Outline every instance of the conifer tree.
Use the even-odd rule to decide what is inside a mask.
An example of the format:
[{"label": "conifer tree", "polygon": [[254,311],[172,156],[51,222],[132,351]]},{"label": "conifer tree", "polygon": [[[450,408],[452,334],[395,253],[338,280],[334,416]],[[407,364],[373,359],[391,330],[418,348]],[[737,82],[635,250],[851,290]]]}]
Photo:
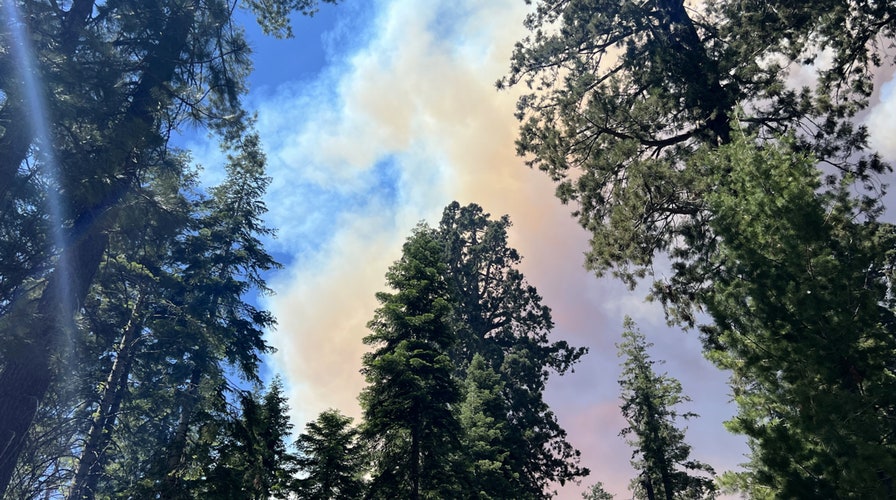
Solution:
[{"label": "conifer tree", "polygon": [[297,489],[300,498],[310,500],[346,499],[351,500],[362,498],[365,486],[362,477],[365,453],[359,439],[359,431],[351,425],[352,419],[343,415],[336,410],[331,409],[321,413],[316,420],[308,423],[304,432],[299,437],[296,443],[300,454],[298,462],[303,478],[298,481]]},{"label": "conifer tree", "polygon": [[[620,356],[624,357],[622,376],[619,382],[622,392],[621,412],[628,424],[621,433],[634,448],[632,465],[640,473],[632,482],[631,488],[636,498],[651,500],[663,499],[667,500],[680,499],[714,498],[713,469],[707,465],[690,458],[690,446],[684,442],[684,432],[677,427],[679,418],[689,418],[697,416],[691,413],[679,414],[675,407],[689,400],[682,392],[681,384],[674,378],[656,373],[653,367],[655,363],[646,351],[650,346],[643,334],[637,330],[632,320],[627,317],[624,324],[623,341],[618,347]],[[691,475],[694,471],[710,475]]]},{"label": "conifer tree", "polygon": [[[507,242],[507,230],[512,226],[508,216],[494,219],[475,203],[465,206],[453,201],[445,208],[438,230],[439,237],[446,249],[447,280],[450,285],[452,304],[455,312],[458,341],[451,353],[459,381],[481,382],[486,373],[494,372],[499,388],[477,387],[475,391],[488,390],[496,400],[480,410],[503,432],[493,438],[490,447],[507,455],[500,458],[505,494],[517,498],[543,498],[551,495],[551,484],[573,481],[589,473],[578,465],[579,452],[566,440],[566,433],[543,399],[543,392],[551,374],[564,375],[588,350],[572,347],[565,341],[552,339],[550,335],[553,325],[550,308],[544,305],[535,287],[529,284],[518,268],[522,258]],[[478,356],[483,364],[471,375],[472,360]]]},{"label": "conifer tree", "polygon": [[892,293],[896,228],[877,219],[882,207],[876,198],[856,198],[854,184],[848,180],[829,190],[821,190],[822,180],[811,155],[793,155],[790,144],[757,146],[753,138],[740,135],[733,143],[708,156],[704,164],[716,175],[726,177],[725,185],[707,198],[715,216],[710,225],[719,237],[718,252],[705,265],[716,270],[711,287],[700,297],[715,322],[702,328],[710,359],[731,372],[734,398],[740,410],[728,427],[749,437],[753,452],[746,476],[734,482],[758,494],[794,498],[887,498],[896,494],[896,434],[893,423],[896,413],[896,304]]},{"label": "conifer tree", "polygon": [[[432,434],[442,447],[431,451],[440,477],[439,490],[418,493],[455,496],[465,493],[483,498],[543,499],[553,496],[551,486],[585,476],[589,471],[578,466],[578,453],[566,439],[566,434],[542,397],[550,372],[563,374],[587,351],[549,338],[553,325],[549,310],[516,267],[522,258],[507,243],[508,217],[493,221],[477,204],[462,207],[456,202],[446,207],[438,230],[420,224],[404,246],[403,257],[390,268],[386,279],[395,292],[376,295],[382,304],[369,326],[374,333],[364,340],[377,348],[364,358],[364,371],[370,385],[360,396],[365,413],[362,437],[372,441],[371,458],[376,472],[370,485],[372,497],[414,489],[406,471],[416,472],[413,464],[405,465],[413,424],[407,417],[415,406],[424,403],[433,411],[423,418],[442,421],[445,434]],[[416,394],[428,386],[433,388],[426,394]]]},{"label": "conifer tree", "polygon": [[294,478],[298,468],[298,456],[290,451],[288,440],[292,426],[289,421],[288,408],[279,379],[275,379],[264,394],[246,393],[241,394],[239,413],[228,418],[222,426],[223,436],[211,452],[204,484],[198,498],[267,500],[272,498],[286,499],[295,491]]},{"label": "conifer tree", "polygon": [[592,485],[581,495],[584,500],[613,500],[614,496],[605,490],[603,483],[599,482]]},{"label": "conifer tree", "polygon": [[520,472],[515,470],[510,460],[510,450],[506,447],[509,423],[501,416],[508,414],[507,404],[503,395],[504,385],[499,375],[492,370],[483,357],[477,353],[467,369],[465,382],[463,388],[463,400],[460,407],[460,422],[464,431],[463,446],[469,473],[470,486],[468,493],[471,497],[483,499],[497,499],[512,495],[516,498],[526,498],[525,493],[519,491]]},{"label": "conifer tree", "polygon": [[[558,182],[557,197],[573,205],[580,224],[592,234],[586,265],[600,275],[610,272],[633,287],[646,278],[654,281],[651,296],[664,304],[668,319],[693,328],[707,311],[714,324],[701,325],[706,357],[733,373],[732,386],[740,411],[729,428],[748,436],[754,449],[748,472],[730,480],[758,496],[801,497],[886,497],[894,495],[893,368],[892,225],[880,221],[884,193],[879,176],[891,170],[868,145],[868,130],[856,117],[872,100],[876,71],[891,69],[896,60],[884,49],[896,36],[896,5],[892,2],[813,2],[713,0],[695,9],[680,1],[539,0],[525,23],[532,33],[515,48],[509,76],[501,84],[528,83],[533,89],[519,101],[519,152]],[[793,88],[791,74],[808,69],[817,77],[809,85]],[[668,267],[660,279],[653,271],[657,263]]]},{"label": "conifer tree", "polygon": [[[240,104],[250,66],[248,50],[231,3],[219,0],[98,2],[91,0],[64,1],[5,1],[0,29],[0,94],[0,235],[5,235],[0,245],[0,345],[0,495],[5,491],[40,405],[64,369],[55,361],[68,357],[66,339],[78,334],[77,321],[117,226],[124,204],[143,186],[145,177],[161,171],[171,153],[167,139],[188,121],[215,132],[229,142],[245,135],[246,115]],[[244,2],[268,32],[287,36],[289,12],[313,12],[318,0]],[[58,195],[58,214],[47,208],[50,194]],[[45,103],[46,117],[31,109],[37,100]],[[46,130],[40,133],[36,119],[43,119]]]},{"label": "conifer tree", "polygon": [[365,417],[362,432],[375,464],[369,487],[368,497],[378,499],[405,498],[411,499],[456,497],[463,489],[460,478],[461,466],[459,462],[461,428],[454,407],[460,402],[460,392],[449,353],[457,341],[453,326],[451,299],[445,276],[446,270],[442,246],[434,231],[419,225],[405,243],[402,256],[386,273],[387,283],[393,291],[376,293],[381,305],[368,326],[372,332],[363,341],[374,349],[363,357],[363,372],[368,384],[359,397]]}]

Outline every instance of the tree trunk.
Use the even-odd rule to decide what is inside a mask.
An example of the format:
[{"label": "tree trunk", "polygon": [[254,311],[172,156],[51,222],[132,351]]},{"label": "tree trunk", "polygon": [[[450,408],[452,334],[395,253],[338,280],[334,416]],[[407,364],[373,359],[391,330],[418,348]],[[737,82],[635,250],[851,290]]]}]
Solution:
[{"label": "tree trunk", "polygon": [[649,477],[646,473],[642,473],[641,483],[645,490],[647,496],[647,500],[655,500],[655,494],[652,483]]},{"label": "tree trunk", "polygon": [[659,10],[663,12],[667,18],[666,27],[669,42],[673,44],[678,52],[690,54],[688,67],[683,69],[701,77],[692,80],[702,86],[693,93],[699,97],[694,104],[705,116],[704,130],[711,133],[717,144],[726,144],[731,142],[730,131],[730,115],[733,110],[734,103],[721,84],[718,65],[707,53],[706,45],[700,38],[693,21],[690,17],[682,0],[661,0],[658,4]]},{"label": "tree trunk", "polygon": [[[36,128],[28,117],[26,110],[27,106],[21,89],[5,88],[7,102],[0,114],[0,126],[5,130],[0,140],[0,210],[5,210],[15,198],[15,194],[12,190],[18,170],[25,160],[36,134]],[[85,27],[93,10],[94,0],[74,0],[68,12],[64,15],[58,48],[60,56],[65,57],[71,56],[77,48],[78,37]],[[2,67],[3,74],[12,74],[25,68]],[[23,50],[29,55],[32,51],[30,47],[20,47],[12,50]],[[1,24],[6,32],[8,21]],[[5,34],[8,41],[16,38]],[[40,61],[34,61],[36,66]],[[9,62],[14,61],[10,57]]]},{"label": "tree trunk", "polygon": [[59,347],[66,334],[72,332],[74,314],[86,295],[107,243],[104,232],[98,225],[91,233],[68,248],[60,257],[60,262],[48,281],[39,300],[21,300],[6,317],[7,338],[13,339],[13,346],[0,374],[0,495],[5,493],[27,434],[39,406],[53,379],[51,357],[55,354],[59,355]]},{"label": "tree trunk", "polygon": [[204,372],[202,365],[197,363],[191,373],[186,398],[182,406],[177,428],[168,451],[162,484],[162,490],[158,492],[160,498],[168,498],[170,494],[177,491],[179,479],[180,467],[183,461],[186,449],[189,426],[200,397],[199,388]]},{"label": "tree trunk", "polygon": [[142,326],[144,295],[141,291],[132,309],[130,317],[119,345],[118,353],[107,379],[98,409],[91,423],[84,448],[81,454],[69,498],[71,500],[93,500],[96,488],[104,463],[104,452],[110,441],[118,410],[127,388],[127,381],[134,354],[134,348]]},{"label": "tree trunk", "polygon": [[410,472],[412,483],[411,500],[419,500],[420,496],[420,451],[420,435],[419,425],[415,424],[412,429],[411,436],[410,467]]}]

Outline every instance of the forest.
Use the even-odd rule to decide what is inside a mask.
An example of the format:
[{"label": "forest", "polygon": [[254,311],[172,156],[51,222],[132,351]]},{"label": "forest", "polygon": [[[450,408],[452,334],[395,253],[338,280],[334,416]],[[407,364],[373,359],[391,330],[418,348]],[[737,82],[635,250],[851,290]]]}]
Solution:
[{"label": "forest", "polygon": [[[426,22],[406,15],[399,0],[373,3],[403,21],[376,25],[427,62],[425,68],[379,46],[382,73],[445,81],[449,91],[435,97],[394,89],[349,99],[352,84],[320,85],[315,100],[335,93],[376,129],[376,151],[363,143],[359,129],[336,122],[311,99],[299,101],[323,140],[310,141],[320,157],[376,156],[374,174],[339,164],[334,188],[304,191],[311,181],[284,179],[281,162],[315,162],[314,153],[297,160],[273,146],[269,131],[301,118],[266,116],[251,78],[274,61],[255,56],[256,30],[276,42],[320,43],[277,55],[296,65],[323,50],[330,59],[352,30],[303,39],[330,11],[367,12],[353,0],[3,0],[0,27],[0,497],[11,499],[470,499],[617,498],[620,481],[634,499],[896,498],[896,229],[887,201],[893,131],[867,118],[893,91],[896,2],[864,0],[507,0],[523,13],[506,52],[454,47],[451,57],[500,62],[498,79],[454,74],[433,33],[473,43],[484,29],[470,20],[484,6],[473,0],[427,10]],[[664,322],[700,347],[694,349],[726,380],[732,412],[723,427],[744,441],[748,452],[737,469],[720,468],[689,442],[701,425],[685,386],[661,366],[667,359],[641,307],[632,307],[614,328],[588,331],[599,343],[574,336],[523,258],[515,226],[542,227],[543,247],[573,248],[577,242],[554,239],[548,225],[531,225],[551,205],[571,214],[583,238],[578,272],[592,282],[615,282],[661,310]],[[321,284],[294,270],[324,265],[284,249],[317,245],[288,235],[304,226],[360,233],[371,258],[339,263],[351,273],[327,307],[346,317],[365,313],[350,342],[361,355],[327,368],[331,378],[350,365],[362,385],[345,387],[358,406],[323,410],[295,396],[298,365],[314,357],[332,360],[325,343],[284,362],[301,342],[273,294],[281,294],[285,275]],[[617,363],[592,384],[612,385],[614,426],[628,453],[601,459],[625,463],[633,473],[623,479],[597,467],[551,391],[594,363],[595,345],[615,345]],[[515,152],[519,166],[477,165],[495,176],[474,189],[450,191],[456,178],[436,176],[493,140]],[[461,202],[468,194],[518,189],[535,177],[548,183],[556,196],[525,200],[528,210],[492,216],[488,197]],[[514,134],[482,133],[474,113],[495,114],[464,77],[516,106],[507,113]],[[371,230],[325,211],[330,202],[374,213],[391,202],[405,211]],[[419,147],[406,138],[422,130],[476,147]],[[388,186],[381,198],[359,202],[351,188],[365,181]],[[385,227],[402,238],[381,259],[372,233]],[[360,50],[344,63],[374,84],[380,82]],[[390,147],[436,165],[430,170],[410,169]],[[409,107],[425,108],[426,98],[438,103],[420,119],[401,124]],[[371,306],[352,311],[354,287],[368,296]],[[404,182],[413,175],[436,191],[411,191]],[[283,191],[310,193],[306,204],[287,203]],[[362,287],[367,271],[377,276],[378,292]],[[197,138],[215,144],[216,154],[195,147]],[[451,16],[471,22],[472,30],[455,29]],[[317,333],[343,343],[336,330]]]}]

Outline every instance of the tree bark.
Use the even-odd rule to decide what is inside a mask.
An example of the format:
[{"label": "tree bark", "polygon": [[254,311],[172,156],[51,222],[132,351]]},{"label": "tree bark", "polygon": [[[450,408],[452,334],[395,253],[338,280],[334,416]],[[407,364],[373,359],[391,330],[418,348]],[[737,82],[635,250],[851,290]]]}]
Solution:
[{"label": "tree bark", "polygon": [[14,344],[0,374],[0,459],[0,495],[5,493],[27,434],[38,408],[54,377],[51,357],[58,352],[65,335],[72,331],[74,313],[84,299],[107,244],[105,233],[99,227],[71,246],[59,257],[61,262],[51,275],[39,300],[21,301],[8,315],[6,329]]},{"label": "tree bark", "polygon": [[204,372],[202,365],[198,361],[191,373],[186,398],[182,406],[177,428],[168,451],[161,491],[157,492],[160,498],[167,498],[178,489],[180,467],[184,458],[184,454],[186,450],[189,427],[195,410],[199,401],[199,388]]},{"label": "tree bark", "polygon": [[694,95],[700,96],[695,104],[706,116],[703,126],[705,130],[711,133],[718,144],[730,144],[730,114],[733,110],[734,103],[721,84],[718,64],[708,55],[705,43],[701,40],[696,28],[685,7],[683,0],[660,0],[657,7],[667,17],[666,28],[668,40],[678,52],[690,55],[688,67],[683,69],[692,73],[692,84],[702,87],[695,91]]},{"label": "tree bark", "polygon": [[81,454],[69,498],[71,500],[93,500],[104,461],[104,453],[111,439],[113,429],[121,403],[127,388],[127,381],[134,354],[134,349],[142,327],[143,306],[145,298],[142,291],[138,296],[120,342],[117,356],[109,373],[98,408],[90,426],[84,448]]}]

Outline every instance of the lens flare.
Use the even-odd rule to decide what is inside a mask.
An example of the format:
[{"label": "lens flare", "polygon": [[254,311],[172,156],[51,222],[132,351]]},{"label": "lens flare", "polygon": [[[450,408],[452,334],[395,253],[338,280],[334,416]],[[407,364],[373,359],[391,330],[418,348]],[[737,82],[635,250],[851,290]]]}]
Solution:
[{"label": "lens flare", "polygon": [[[69,302],[73,299],[70,292],[71,270],[65,251],[66,241],[62,209],[62,196],[59,190],[60,167],[55,154],[44,90],[44,82],[40,75],[31,38],[16,1],[12,0],[4,0],[3,7],[7,28],[11,38],[9,50],[14,58],[18,82],[27,112],[28,124],[35,140],[33,145],[34,159],[46,178],[47,191],[45,195],[45,202],[51,230],[51,239],[57,256],[56,271],[59,276],[57,283],[60,288],[58,292],[64,303],[60,305],[60,310],[71,310]],[[66,318],[60,318],[64,325]]]}]

